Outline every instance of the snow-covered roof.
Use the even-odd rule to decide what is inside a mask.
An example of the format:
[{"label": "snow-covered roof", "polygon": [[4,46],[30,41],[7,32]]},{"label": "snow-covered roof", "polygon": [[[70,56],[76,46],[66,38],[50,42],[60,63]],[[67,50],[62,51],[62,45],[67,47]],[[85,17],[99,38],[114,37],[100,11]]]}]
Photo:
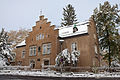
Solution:
[{"label": "snow-covered roof", "polygon": [[[86,22],[82,22],[75,25],[66,26],[62,27],[59,28],[59,37],[63,38],[67,37],[74,36],[82,34],[88,33],[88,26],[86,25],[89,25],[89,21],[84,21]],[[73,29],[76,28],[76,30]]]},{"label": "snow-covered roof", "polygon": [[16,46],[16,47],[25,46],[26,45],[25,40],[23,41]]}]

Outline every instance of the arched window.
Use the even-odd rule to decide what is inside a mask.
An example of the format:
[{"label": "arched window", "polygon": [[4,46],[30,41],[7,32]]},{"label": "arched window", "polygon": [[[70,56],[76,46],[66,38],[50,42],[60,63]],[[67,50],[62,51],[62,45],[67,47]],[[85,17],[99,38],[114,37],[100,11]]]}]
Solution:
[{"label": "arched window", "polygon": [[71,51],[77,50],[77,44],[75,42],[71,44]]}]

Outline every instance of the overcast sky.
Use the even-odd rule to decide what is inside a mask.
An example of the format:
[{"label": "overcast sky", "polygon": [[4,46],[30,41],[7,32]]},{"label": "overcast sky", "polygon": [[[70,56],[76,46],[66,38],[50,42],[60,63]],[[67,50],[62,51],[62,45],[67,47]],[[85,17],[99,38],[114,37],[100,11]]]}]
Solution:
[{"label": "overcast sky", "polygon": [[[92,14],[94,9],[99,6],[99,3],[103,3],[102,4],[107,0],[0,0],[0,30],[1,32],[1,28],[5,28],[6,31],[13,30],[17,30],[21,28],[27,29],[31,29],[35,24],[35,22],[39,20],[40,12],[42,9],[42,14],[47,18],[49,19],[47,20],[52,22],[52,24],[59,25],[60,25],[63,11],[63,9],[66,5],[71,4],[72,4],[76,11],[77,19],[81,22],[89,19],[89,18]],[[112,5],[117,3],[119,6],[120,8],[120,0],[108,0]]]}]

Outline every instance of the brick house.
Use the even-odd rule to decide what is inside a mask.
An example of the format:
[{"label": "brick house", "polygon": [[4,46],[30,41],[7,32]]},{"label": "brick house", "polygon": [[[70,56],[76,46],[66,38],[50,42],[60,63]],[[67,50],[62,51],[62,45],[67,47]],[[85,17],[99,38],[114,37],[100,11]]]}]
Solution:
[{"label": "brick house", "polygon": [[25,40],[23,41],[17,45],[15,51],[14,52],[16,53],[15,64],[18,65],[26,66],[25,63],[25,56],[26,52],[25,49],[26,45]]},{"label": "brick house", "polygon": [[61,28],[59,30],[59,36],[61,40],[64,40],[62,44],[64,50],[66,48],[68,49],[70,53],[74,50],[76,50],[80,51],[80,57],[78,61],[79,61],[77,65],[82,67],[87,66],[98,66],[100,65],[99,61],[100,62],[99,60],[100,58],[98,44],[98,40],[97,36],[96,29],[94,22],[91,18],[89,21],[87,21],[77,24],[78,26],[76,27],[72,26]]},{"label": "brick house", "polygon": [[[55,59],[58,53],[64,49],[66,49],[66,48],[71,52],[72,50],[76,50],[80,51],[80,57],[78,63],[78,65],[79,67],[94,66],[94,65],[99,66],[99,53],[98,42],[96,30],[95,25],[93,20],[91,19],[88,21],[81,23],[77,24],[75,27],[73,26],[58,28],[57,29],[55,25],[51,25],[51,22],[47,22],[47,18],[44,18],[44,16],[40,16],[40,20],[36,22],[36,24],[33,28],[32,26],[32,30],[29,34],[25,41],[25,45],[23,46],[17,46],[16,57],[18,62],[21,61],[21,65],[28,66],[30,65],[31,67],[36,69],[40,69],[45,65],[55,65]],[[20,54],[22,54],[21,56],[20,58]]]}]

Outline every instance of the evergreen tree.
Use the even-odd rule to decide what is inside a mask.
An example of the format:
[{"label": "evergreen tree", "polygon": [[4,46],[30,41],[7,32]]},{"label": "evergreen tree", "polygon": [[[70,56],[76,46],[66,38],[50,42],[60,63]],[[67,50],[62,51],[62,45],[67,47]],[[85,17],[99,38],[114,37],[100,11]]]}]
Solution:
[{"label": "evergreen tree", "polygon": [[1,66],[8,65],[9,64],[8,60],[8,56],[9,57],[13,58],[10,56],[10,52],[11,50],[9,48],[10,43],[8,41],[8,37],[7,32],[3,31],[5,30],[3,28],[2,31],[0,33],[0,64]]},{"label": "evergreen tree", "polygon": [[99,44],[102,51],[105,50],[107,50],[108,55],[107,53],[106,56],[109,62],[109,68],[111,65],[111,60],[112,60],[111,58],[117,54],[119,53],[119,45],[118,47],[119,43],[117,42],[118,38],[117,39],[118,35],[118,32],[117,27],[120,26],[120,18],[119,13],[120,11],[118,10],[118,6],[117,4],[112,6],[110,5],[108,1],[106,1],[102,6],[100,3],[99,8],[100,9],[96,8],[94,11],[93,17],[96,23],[97,31],[99,40]]},{"label": "evergreen tree", "polygon": [[61,25],[63,28],[63,26],[67,26],[72,25],[77,23],[76,15],[75,12],[74,7],[71,6],[73,5],[69,4],[65,7],[67,8],[63,8],[63,17]]}]

